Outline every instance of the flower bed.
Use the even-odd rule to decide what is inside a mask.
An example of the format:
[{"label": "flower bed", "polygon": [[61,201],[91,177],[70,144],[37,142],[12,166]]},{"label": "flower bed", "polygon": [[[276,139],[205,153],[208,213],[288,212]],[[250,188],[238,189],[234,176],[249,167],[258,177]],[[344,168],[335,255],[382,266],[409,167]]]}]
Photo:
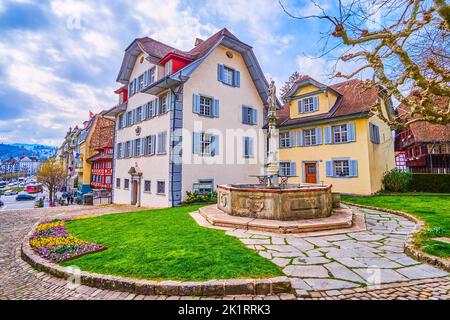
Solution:
[{"label": "flower bed", "polygon": [[105,246],[97,244],[85,242],[69,234],[66,229],[65,221],[56,219],[45,223],[39,224],[29,241],[31,247],[41,256],[46,259],[56,262],[60,262],[65,261],[79,257],[83,255],[100,251],[105,250]]}]

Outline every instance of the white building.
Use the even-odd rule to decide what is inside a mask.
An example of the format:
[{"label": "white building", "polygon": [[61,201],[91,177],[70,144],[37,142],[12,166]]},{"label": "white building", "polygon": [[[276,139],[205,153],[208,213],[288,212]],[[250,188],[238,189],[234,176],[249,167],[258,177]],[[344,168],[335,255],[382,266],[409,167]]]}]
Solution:
[{"label": "white building", "polygon": [[261,175],[263,171],[265,138],[262,131],[268,84],[251,47],[243,43],[225,28],[204,41],[196,38],[194,49],[187,51],[181,51],[149,38],[135,39],[126,50],[117,81],[123,85],[120,91],[119,105],[108,112],[116,116],[113,202],[158,207],[178,205],[188,192],[195,189],[205,193],[215,189],[215,185],[230,183],[255,183],[259,180],[251,175]]},{"label": "white building", "polygon": [[40,166],[41,162],[38,158],[34,157],[32,157],[22,156],[19,161],[19,172],[29,175],[35,175],[38,167]]}]

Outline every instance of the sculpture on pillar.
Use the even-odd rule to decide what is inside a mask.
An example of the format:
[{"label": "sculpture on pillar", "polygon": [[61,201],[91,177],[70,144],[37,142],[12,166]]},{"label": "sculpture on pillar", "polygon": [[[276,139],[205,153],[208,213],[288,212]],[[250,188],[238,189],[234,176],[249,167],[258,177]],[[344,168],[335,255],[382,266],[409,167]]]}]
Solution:
[{"label": "sculpture on pillar", "polygon": [[276,94],[276,88],[274,80],[272,80],[268,89],[268,112],[267,116],[268,132],[268,150],[267,167],[266,172],[268,183],[268,187],[279,187],[278,177],[279,179],[279,165],[277,145],[278,141],[278,130],[276,126],[278,118],[276,114],[276,103],[277,99]]}]

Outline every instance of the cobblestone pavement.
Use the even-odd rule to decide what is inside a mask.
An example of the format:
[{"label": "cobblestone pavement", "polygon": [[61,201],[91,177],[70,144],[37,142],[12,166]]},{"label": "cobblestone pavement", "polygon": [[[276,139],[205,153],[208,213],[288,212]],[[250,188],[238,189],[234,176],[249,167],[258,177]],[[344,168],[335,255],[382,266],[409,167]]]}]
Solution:
[{"label": "cobblestone pavement", "polygon": [[[359,214],[364,214],[367,226],[367,231],[316,237],[301,237],[297,235],[280,235],[274,236],[269,234],[238,230],[231,230],[226,233],[238,237],[246,246],[257,251],[261,255],[283,268],[284,273],[290,277],[293,286],[300,297],[313,297],[318,298],[331,292],[331,296],[341,298],[349,298],[354,294],[361,297],[361,292],[347,289],[370,287],[374,285],[394,284],[388,287],[400,286],[405,282],[416,280],[430,279],[436,283],[448,283],[439,291],[430,289],[431,296],[448,299],[449,282],[448,273],[440,269],[419,262],[409,257],[403,253],[403,247],[407,237],[414,229],[415,224],[403,217],[374,210],[363,209],[352,207]],[[419,292],[417,298],[428,285],[418,282],[411,284]],[[384,293],[389,291],[378,289]],[[414,297],[414,290],[410,294]],[[430,293],[423,293],[426,297]],[[393,288],[388,288],[390,293]]]},{"label": "cobblestone pavement", "polygon": [[[300,299],[449,299],[450,281],[447,273],[427,265],[416,262],[402,253],[402,246],[406,236],[415,226],[406,219],[392,215],[371,210],[362,210],[366,215],[368,231],[341,235],[303,238],[291,236],[282,237],[259,234],[250,234],[235,230],[228,233],[239,237],[245,244],[284,268],[285,273],[289,275]],[[173,300],[194,298],[189,297],[141,296],[123,292],[103,290],[82,285],[75,289],[68,289],[66,281],[35,270],[20,258],[20,242],[42,217],[57,217],[65,215],[90,215],[129,211],[137,208],[120,206],[104,206],[102,207],[70,207],[66,208],[5,211],[0,213],[0,299],[128,299],[143,300],[164,299]],[[296,298],[292,295],[284,294],[269,297],[229,296],[217,299],[289,300]],[[364,286],[371,283],[370,276],[376,275],[379,269],[382,284],[380,287]]]}]

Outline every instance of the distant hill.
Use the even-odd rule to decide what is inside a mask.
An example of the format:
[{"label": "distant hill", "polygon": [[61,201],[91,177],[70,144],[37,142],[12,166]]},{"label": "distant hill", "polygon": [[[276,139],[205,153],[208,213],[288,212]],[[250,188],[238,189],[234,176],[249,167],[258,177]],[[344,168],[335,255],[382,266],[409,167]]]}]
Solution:
[{"label": "distant hill", "polygon": [[22,144],[18,143],[12,144],[4,144],[0,143],[0,160],[4,160],[13,157],[20,157],[24,155],[27,156],[33,156],[37,157],[42,160],[47,159],[55,154],[56,149],[55,147],[36,144]]}]

